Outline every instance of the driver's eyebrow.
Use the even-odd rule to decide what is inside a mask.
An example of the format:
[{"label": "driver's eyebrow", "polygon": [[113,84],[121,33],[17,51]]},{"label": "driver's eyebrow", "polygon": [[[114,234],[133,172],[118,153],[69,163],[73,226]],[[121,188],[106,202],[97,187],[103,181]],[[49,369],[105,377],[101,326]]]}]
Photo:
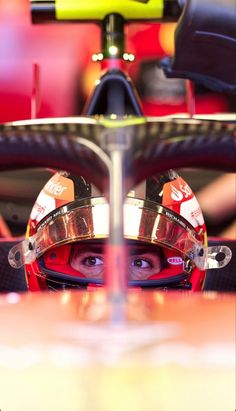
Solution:
[{"label": "driver's eyebrow", "polygon": [[[142,255],[149,254],[156,255],[160,255],[160,251],[158,247],[153,248],[155,247],[143,246],[129,246],[128,244],[129,255],[137,255],[135,254]],[[80,248],[78,250],[79,253],[87,252],[91,252],[99,254],[104,254],[104,245],[94,244],[89,244],[91,245],[85,244],[81,244]]]},{"label": "driver's eyebrow", "polygon": [[87,252],[91,252],[99,254],[103,254],[104,252],[104,247],[99,245],[94,245],[90,244],[92,245],[82,245],[80,246],[82,247],[78,248],[78,252],[80,253]]},{"label": "driver's eyebrow", "polygon": [[139,254],[145,255],[144,254],[160,255],[160,251],[157,246],[156,249],[152,248],[153,247],[143,246],[136,246],[138,247],[130,248],[132,249],[128,252],[132,255]]}]

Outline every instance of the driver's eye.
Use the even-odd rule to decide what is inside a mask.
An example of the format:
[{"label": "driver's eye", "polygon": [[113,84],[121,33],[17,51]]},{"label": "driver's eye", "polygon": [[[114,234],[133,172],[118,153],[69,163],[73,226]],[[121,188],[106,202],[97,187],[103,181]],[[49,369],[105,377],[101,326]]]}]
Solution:
[{"label": "driver's eye", "polygon": [[104,275],[104,260],[102,252],[88,249],[88,247],[75,248],[70,261],[71,267],[86,277],[93,278],[102,279]]},{"label": "driver's eye", "polygon": [[132,263],[131,261],[131,266],[144,269],[148,268],[152,268],[152,266],[153,266],[151,262],[143,258],[135,258],[137,259],[133,259]]},{"label": "driver's eye", "polygon": [[89,256],[85,258],[84,258],[82,262],[85,266],[90,267],[101,265],[103,264],[103,259],[95,256]]},{"label": "driver's eye", "polygon": [[132,280],[145,280],[149,278],[151,276],[160,272],[161,268],[161,258],[159,254],[151,252],[147,252],[144,254],[140,253],[139,254],[137,249],[137,254],[132,256],[130,260],[129,269],[129,279]]}]

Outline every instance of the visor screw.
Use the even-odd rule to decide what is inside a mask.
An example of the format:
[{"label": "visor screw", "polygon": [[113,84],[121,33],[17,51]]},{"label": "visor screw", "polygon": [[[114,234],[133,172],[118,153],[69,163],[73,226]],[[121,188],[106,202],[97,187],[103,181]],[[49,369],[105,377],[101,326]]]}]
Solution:
[{"label": "visor screw", "polygon": [[203,248],[201,248],[198,253],[198,254],[201,258],[204,254],[204,252]]},{"label": "visor screw", "polygon": [[215,257],[216,261],[220,262],[223,261],[224,261],[225,257],[225,253],[224,252],[221,252],[217,253]]},{"label": "visor screw", "polygon": [[51,260],[55,260],[56,258],[56,253],[55,252],[51,252],[50,254],[50,258]]},{"label": "visor screw", "polygon": [[189,259],[185,261],[184,266],[184,271],[189,274],[191,274],[193,267],[190,259]]},{"label": "visor screw", "polygon": [[183,284],[183,288],[187,290],[191,290],[192,288],[192,283],[190,282],[186,279]]},{"label": "visor screw", "polygon": [[191,252],[190,251],[189,256],[190,261],[192,261],[194,258],[194,254],[195,253]]},{"label": "visor screw", "polygon": [[34,248],[33,244],[32,244],[30,241],[28,246],[29,250],[33,250]]}]

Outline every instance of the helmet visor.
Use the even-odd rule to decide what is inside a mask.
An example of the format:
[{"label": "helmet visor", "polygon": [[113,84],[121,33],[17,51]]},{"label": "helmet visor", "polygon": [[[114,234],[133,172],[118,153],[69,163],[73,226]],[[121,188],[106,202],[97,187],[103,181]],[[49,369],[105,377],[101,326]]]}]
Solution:
[{"label": "helmet visor", "polygon": [[[74,202],[66,206],[60,208],[51,213],[39,224],[37,233],[12,248],[9,254],[9,261],[12,266],[18,268],[25,264],[30,264],[50,249],[62,245],[87,240],[96,240],[109,238],[109,206],[103,197],[96,197]],[[177,214],[170,210],[153,202],[127,197],[124,207],[124,238],[131,240],[136,240],[151,244],[155,244],[178,251],[182,256],[186,256],[193,260],[195,250],[203,247],[202,242],[198,240],[197,235],[193,228],[187,221]]]}]

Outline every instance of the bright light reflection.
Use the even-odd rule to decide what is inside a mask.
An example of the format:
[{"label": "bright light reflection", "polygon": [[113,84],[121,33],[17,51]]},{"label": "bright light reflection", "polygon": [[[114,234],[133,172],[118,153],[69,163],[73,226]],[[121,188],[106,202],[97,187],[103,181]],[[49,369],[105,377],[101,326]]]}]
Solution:
[{"label": "bright light reflection", "polygon": [[65,305],[70,301],[71,297],[71,293],[67,291],[65,293],[64,291],[61,297],[61,304],[64,305]]},{"label": "bright light reflection", "polygon": [[112,114],[111,113],[110,118],[115,120],[116,118],[117,120],[117,115],[116,114]]},{"label": "bright light reflection", "polygon": [[79,117],[60,117],[46,118],[38,119],[14,121],[10,123],[6,123],[5,125],[18,126],[39,125],[45,125],[50,124],[50,125],[67,123],[66,124],[74,123],[79,124],[95,124],[96,122],[93,118],[85,117],[81,117],[77,116]]},{"label": "bright light reflection", "polygon": [[159,305],[163,305],[164,303],[165,298],[163,294],[159,293],[155,293],[154,296],[155,300]]},{"label": "bright light reflection", "polygon": [[208,291],[208,292],[203,293],[203,298],[209,300],[214,300],[218,298],[219,294],[216,292],[212,291]]},{"label": "bright light reflection", "polygon": [[20,296],[19,294],[12,292],[6,295],[6,299],[9,304],[15,304],[19,302],[21,297]]},{"label": "bright light reflection", "polygon": [[115,46],[110,46],[109,49],[109,54],[113,56],[116,56],[118,52],[118,48]]}]

